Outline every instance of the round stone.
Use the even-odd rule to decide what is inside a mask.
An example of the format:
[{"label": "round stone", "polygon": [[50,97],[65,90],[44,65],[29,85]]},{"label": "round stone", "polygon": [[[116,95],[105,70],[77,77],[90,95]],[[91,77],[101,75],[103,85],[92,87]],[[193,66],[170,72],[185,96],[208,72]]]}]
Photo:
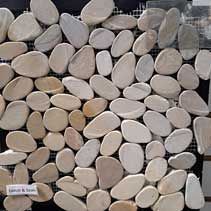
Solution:
[{"label": "round stone", "polygon": [[84,128],[86,124],[86,119],[82,111],[78,110],[75,110],[71,112],[68,117],[70,125],[76,130],[78,131],[82,131]]},{"label": "round stone", "polygon": [[132,201],[115,201],[117,202],[112,203],[110,207],[109,206],[109,211],[137,211],[137,207],[135,203]]},{"label": "round stone", "polygon": [[9,64],[3,63],[1,63],[0,66],[0,89],[1,89],[11,81],[14,76],[14,72]]}]

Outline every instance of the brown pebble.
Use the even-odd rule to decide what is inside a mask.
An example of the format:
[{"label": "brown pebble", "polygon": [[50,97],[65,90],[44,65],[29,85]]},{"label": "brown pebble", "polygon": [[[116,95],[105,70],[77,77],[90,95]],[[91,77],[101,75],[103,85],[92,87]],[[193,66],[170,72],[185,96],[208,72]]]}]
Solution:
[{"label": "brown pebble", "polygon": [[111,205],[109,208],[109,211],[137,211],[137,207],[135,203],[132,201],[117,201],[112,204]]},{"label": "brown pebble", "polygon": [[81,113],[83,112],[79,110],[75,110],[70,113],[68,119],[69,117],[69,122],[72,127],[78,131],[82,131],[84,128],[86,124],[86,119],[83,113]]}]

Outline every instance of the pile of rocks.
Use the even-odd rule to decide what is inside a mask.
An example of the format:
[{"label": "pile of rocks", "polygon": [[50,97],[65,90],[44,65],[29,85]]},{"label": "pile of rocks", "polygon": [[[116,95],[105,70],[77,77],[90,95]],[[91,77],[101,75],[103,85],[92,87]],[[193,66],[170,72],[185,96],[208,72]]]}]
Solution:
[{"label": "pile of rocks", "polygon": [[[11,211],[26,210],[35,202],[43,202],[53,199],[56,204],[64,210],[79,211],[127,211],[135,211],[139,208],[150,208],[154,211],[182,211],[185,206],[192,209],[201,209],[204,205],[204,199],[199,180],[195,174],[187,172],[196,164],[196,156],[187,150],[195,136],[198,146],[198,152],[202,155],[211,144],[211,119],[206,117],[209,113],[208,106],[196,91],[201,79],[209,80],[211,71],[211,53],[207,50],[199,50],[199,37],[197,31],[192,25],[180,23],[180,11],[174,7],[168,11],[153,8],[145,10],[138,19],[129,15],[112,15],[114,4],[113,0],[92,0],[82,9],[80,20],[66,13],[60,14],[51,0],[30,0],[31,12],[24,13],[16,17],[7,8],[0,8],[0,58],[9,62],[0,64],[0,128],[9,131],[5,140],[8,150],[0,154],[0,193],[6,195],[6,185],[11,184],[29,184],[29,172],[40,193],[36,196],[7,196],[4,200],[5,209]],[[157,57],[152,58],[151,50],[158,46],[161,50]],[[28,41],[34,41],[34,49],[30,52],[27,46]],[[54,182],[60,191],[54,193],[51,186]],[[192,66],[186,61],[195,58],[195,67]],[[141,36],[134,36],[133,30],[140,30]],[[14,172],[7,169],[7,165],[15,165]],[[55,160],[49,159],[52,152],[57,154]],[[178,49],[171,47],[178,38]],[[64,43],[64,36],[68,42]]]}]

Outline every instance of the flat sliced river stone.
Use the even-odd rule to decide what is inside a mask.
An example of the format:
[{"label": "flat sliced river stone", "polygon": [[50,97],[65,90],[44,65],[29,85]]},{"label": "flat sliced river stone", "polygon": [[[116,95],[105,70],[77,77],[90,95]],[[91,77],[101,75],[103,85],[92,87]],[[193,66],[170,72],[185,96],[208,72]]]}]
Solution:
[{"label": "flat sliced river stone", "polygon": [[75,110],[71,112],[68,117],[70,125],[76,130],[78,131],[82,131],[85,128],[86,124],[86,119],[82,111],[80,110]]},{"label": "flat sliced river stone", "polygon": [[132,201],[117,201],[113,203],[112,204],[109,208],[109,211],[137,211],[137,207],[135,203]]},{"label": "flat sliced river stone", "polygon": [[1,90],[5,85],[7,85],[9,81],[11,81],[14,76],[14,72],[9,64],[5,63],[1,63],[0,66],[0,86]]},{"label": "flat sliced river stone", "polygon": [[0,165],[4,166],[7,165],[13,165],[18,163],[26,159],[27,155],[26,153],[20,152],[15,152],[12,150],[8,150],[6,151],[5,151],[1,153],[0,154]]},{"label": "flat sliced river stone", "polygon": [[13,184],[28,184],[29,182],[29,173],[27,167],[24,163],[18,163],[15,167],[13,174]]},{"label": "flat sliced river stone", "polygon": [[0,167],[0,193],[4,195],[6,195],[6,187],[7,185],[11,185],[13,182],[12,176],[11,172],[7,169],[2,167]]}]

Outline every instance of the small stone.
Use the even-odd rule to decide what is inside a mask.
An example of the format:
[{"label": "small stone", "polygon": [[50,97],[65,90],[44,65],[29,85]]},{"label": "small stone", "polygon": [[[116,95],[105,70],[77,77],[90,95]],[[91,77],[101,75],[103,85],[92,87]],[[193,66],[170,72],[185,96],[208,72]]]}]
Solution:
[{"label": "small stone", "polygon": [[14,72],[9,64],[3,63],[1,63],[0,66],[0,89],[1,89],[11,81],[14,76]]},{"label": "small stone", "polygon": [[6,137],[6,144],[8,148],[16,151],[25,152],[31,152],[37,149],[37,144],[31,135],[26,132],[22,131],[11,131],[13,132],[9,132]]},{"label": "small stone", "polygon": [[52,1],[51,0],[47,0],[44,2],[41,0],[31,0],[30,4],[30,8],[33,13],[33,14],[38,20],[46,25],[51,25],[57,23],[59,18],[59,13],[56,7]]},{"label": "small stone", "polygon": [[140,82],[146,82],[150,79],[151,79],[152,76],[154,71],[154,62],[153,57],[149,54],[147,54],[141,57],[140,58],[137,63],[135,71],[135,75],[136,79]]},{"label": "small stone", "polygon": [[115,113],[119,116],[126,119],[134,119],[138,118],[144,114],[146,110],[146,108],[144,104],[138,101],[129,100],[124,98],[116,98],[118,99],[114,100],[111,102],[109,107],[111,111]]},{"label": "small stone", "polygon": [[123,89],[130,85],[134,81],[135,75],[135,71],[136,59],[134,54],[130,52],[125,54],[118,60],[118,61],[115,65],[112,71],[111,77],[113,82],[118,88]]},{"label": "small stone", "polygon": [[24,163],[20,163],[16,165],[13,173],[13,184],[28,184],[29,182],[29,173],[27,168],[25,164]]},{"label": "small stone", "polygon": [[205,201],[201,186],[199,180],[194,173],[189,173],[187,178],[185,194],[185,202],[187,207],[191,209],[200,209],[204,207],[205,205]]},{"label": "small stone", "polygon": [[107,189],[112,187],[115,185],[122,179],[123,175],[123,169],[119,161],[113,157],[101,156],[96,159],[96,169],[99,180],[99,187],[102,189]]},{"label": "small stone", "polygon": [[84,143],[83,138],[78,131],[77,131],[73,128],[71,127],[69,127],[65,129],[64,138],[65,142],[68,146],[74,150],[78,151],[83,145]]},{"label": "small stone", "polygon": [[175,41],[179,27],[180,21],[180,11],[176,8],[171,8],[166,14],[166,15],[160,26],[158,36],[158,42],[159,48],[164,48],[169,46]]},{"label": "small stone", "polygon": [[152,206],[157,200],[159,196],[158,189],[153,186],[147,186],[145,187],[136,195],[135,200],[136,204],[141,208],[147,208]]},{"label": "small stone", "polygon": [[83,108],[83,112],[86,117],[94,117],[103,112],[106,108],[108,104],[107,100],[106,100],[103,98],[95,98],[91,100],[90,100],[85,103],[84,102]]},{"label": "small stone", "polygon": [[4,60],[11,60],[18,56],[27,52],[28,50],[28,49],[27,45],[23,42],[5,42],[0,45],[0,58]]},{"label": "small stone", "polygon": [[148,180],[150,182],[156,182],[162,179],[165,175],[166,174],[168,165],[166,160],[163,158],[158,158],[160,157],[156,158],[150,161],[147,166],[145,172],[145,176],[146,180]]},{"label": "small stone", "polygon": [[113,131],[104,136],[100,149],[100,153],[105,156],[109,156],[113,154],[117,151],[120,146],[122,142],[122,136],[121,132],[116,130],[117,131]]},{"label": "small stone", "polygon": [[135,174],[139,173],[142,169],[144,164],[144,153],[142,148],[140,145],[132,143],[126,143],[122,145],[119,150],[119,158],[122,165],[127,172],[131,174]]},{"label": "small stone", "polygon": [[89,36],[89,29],[87,25],[83,22],[74,17],[67,13],[62,13],[60,17],[60,21],[59,23],[62,30],[67,39],[74,47],[79,49],[87,43]]},{"label": "small stone", "polygon": [[49,96],[45,93],[40,91],[36,91],[31,93],[27,96],[26,101],[27,105],[33,110],[43,112],[47,110],[50,106],[50,100]]},{"label": "small stone", "polygon": [[109,51],[105,50],[101,51],[96,54],[96,64],[98,73],[103,76],[108,76],[112,72],[113,66],[112,59],[110,54]]},{"label": "small stone", "polygon": [[91,88],[87,82],[83,80],[75,78],[76,77],[74,77],[69,76],[62,79],[62,82],[69,92],[74,95],[81,99],[89,100],[93,98],[94,96],[93,90]]},{"label": "small stone", "polygon": [[59,151],[63,149],[65,144],[64,137],[61,133],[54,133],[50,132],[44,137],[43,142],[43,144],[47,147],[52,151]]},{"label": "small stone", "polygon": [[182,57],[181,55],[176,49],[172,48],[167,48],[163,50],[162,50],[157,57],[155,61],[155,71],[160,74],[165,75],[170,75],[175,73],[178,71],[182,64]]},{"label": "small stone", "polygon": [[93,48],[98,49],[105,49],[109,48],[112,44],[113,41],[115,37],[115,34],[111,31],[107,29],[103,28],[96,28],[98,29],[94,29],[91,33],[89,39],[89,43]]},{"label": "small stone", "polygon": [[9,27],[8,32],[8,38],[13,41],[31,41],[37,38],[43,31],[41,27],[37,21],[36,20],[32,13],[23,13],[16,18]]},{"label": "small stone", "polygon": [[48,183],[55,182],[59,177],[59,173],[56,167],[55,163],[49,163],[43,166],[34,173],[33,172],[32,179],[36,182],[44,183]]},{"label": "small stone", "polygon": [[94,139],[87,141],[80,149],[76,154],[75,159],[76,164],[80,167],[85,168],[89,167],[94,161],[96,158],[99,152],[100,148],[100,144],[99,140],[95,139]]},{"label": "small stone", "polygon": [[75,77],[81,79],[88,79],[94,74],[95,70],[95,55],[94,51],[92,47],[88,45],[87,45],[83,47],[78,51],[73,56],[70,60],[70,62],[68,68],[70,74]]},{"label": "small stone", "polygon": [[102,211],[107,210],[108,206],[109,207],[111,203],[111,198],[108,192],[103,190],[98,189],[100,190],[95,190],[90,192],[87,196],[87,207],[89,211]]},{"label": "small stone", "polygon": [[58,191],[54,196],[54,198],[53,199],[56,205],[61,208],[68,211],[87,211],[86,205],[79,199],[63,191]]},{"label": "small stone", "polygon": [[135,203],[132,201],[117,201],[112,204],[111,205],[109,208],[109,211],[137,211],[137,207]]},{"label": "small stone", "polygon": [[145,151],[146,159],[149,160],[155,159],[157,157],[164,157],[166,153],[166,151],[164,146],[160,141],[154,140],[156,141],[153,141],[147,144]]},{"label": "small stone", "polygon": [[41,77],[47,75],[50,69],[49,66],[48,61],[48,57],[44,54],[40,52],[36,51],[32,51],[25,54],[23,54],[17,57],[13,60],[11,65],[15,72],[19,74],[20,75],[28,77],[35,78]]},{"label": "small stone", "polygon": [[62,109],[70,111],[73,110],[77,109],[81,107],[81,100],[79,98],[69,94],[57,94],[53,96],[52,96],[50,100],[51,103],[55,106]]},{"label": "small stone", "polygon": [[146,83],[143,82],[139,83],[135,83],[130,86],[131,87],[126,87],[123,91],[123,93],[124,97],[130,100],[141,100],[147,97],[151,92],[151,87]]},{"label": "small stone", "polygon": [[186,127],[190,126],[191,122],[191,117],[189,113],[185,110],[181,108],[175,107],[168,109],[166,113],[166,116],[173,126],[177,128],[188,128]]},{"label": "small stone", "polygon": [[22,152],[15,152],[12,150],[9,150],[5,151],[1,153],[0,154],[0,165],[5,166],[10,165],[14,165],[26,159],[27,155],[26,153]]},{"label": "small stone", "polygon": [[84,128],[83,133],[86,138],[90,139],[95,138],[99,138],[114,130],[118,127],[120,126],[120,120],[114,113],[109,111],[105,111],[96,117]]},{"label": "small stone", "polygon": [[53,72],[58,73],[56,74],[61,74],[65,73],[68,67],[69,62],[71,58],[74,54],[75,52],[75,48],[71,45],[67,43],[63,43],[56,45],[56,46],[51,53],[51,54],[49,58],[49,65]]},{"label": "small stone", "polygon": [[2,93],[5,100],[10,101],[20,100],[21,99],[27,96],[32,91],[34,87],[34,83],[33,83],[32,79],[26,77],[20,76],[18,77],[17,77],[8,83],[4,88]]},{"label": "small stone", "polygon": [[64,176],[66,177],[63,177],[56,181],[56,186],[67,193],[78,197],[85,196],[87,192],[85,188],[80,184],[79,185],[78,181],[74,180],[73,177],[68,176]]},{"label": "small stone", "polygon": [[161,24],[164,18],[165,18],[166,12],[165,10],[158,8],[147,8],[147,9],[143,11],[143,12],[140,16],[137,23],[138,27],[141,31],[148,31],[150,29],[157,29]]},{"label": "small stone", "polygon": [[111,15],[113,10],[115,6],[113,0],[94,0],[92,1],[87,3],[81,12],[81,18],[83,21],[89,25],[95,25],[100,23],[104,21]]},{"label": "small stone", "polygon": [[6,195],[6,187],[7,185],[11,185],[13,182],[12,176],[11,172],[7,169],[2,167],[0,167],[0,193],[4,195]]},{"label": "small stone", "polygon": [[58,78],[51,76],[46,76],[48,77],[43,77],[36,79],[34,83],[35,83],[36,88],[40,91],[44,92],[48,94],[54,94],[63,93],[64,91],[64,87],[62,83]]},{"label": "small stone", "polygon": [[200,50],[197,55],[195,61],[195,69],[197,74],[201,79],[206,80],[210,79],[211,69],[211,53],[207,50]]},{"label": "small stone", "polygon": [[134,40],[134,36],[132,32],[129,30],[124,30],[120,32],[113,41],[111,49],[111,55],[114,57],[119,57],[123,55],[128,52],[131,48],[133,44]]},{"label": "small stone", "polygon": [[74,154],[72,150],[68,148],[66,148],[62,150],[57,153],[56,158],[56,164],[59,171],[63,173],[68,173],[72,171],[75,166],[75,163]]},{"label": "small stone", "polygon": [[137,122],[139,121],[129,120],[123,120],[121,124],[121,129],[124,139],[128,141],[128,142],[137,143],[147,143],[151,141],[152,140],[152,136],[149,130],[146,126],[141,123]]},{"label": "small stone", "polygon": [[174,168],[177,169],[190,169],[195,165],[196,161],[196,156],[193,154],[189,152],[185,152],[178,154],[174,156],[171,156],[168,161],[169,165]]},{"label": "small stone", "polygon": [[68,113],[60,108],[53,107],[49,109],[44,113],[43,119],[43,123],[46,128],[47,129],[52,132],[57,132],[62,131],[67,127],[68,123]]},{"label": "small stone", "polygon": [[116,199],[121,200],[127,200],[133,197],[141,190],[145,183],[145,178],[143,174],[137,174],[135,175],[131,175],[127,176],[124,178],[116,185],[111,189],[111,196]]},{"label": "small stone", "polygon": [[50,155],[50,150],[46,147],[41,147],[39,148],[35,151],[30,154],[29,155],[26,160],[26,164],[27,168],[33,171],[40,169],[40,168],[46,164],[49,159]]},{"label": "small stone", "polygon": [[0,95],[0,119],[3,114],[5,110],[6,104],[6,103],[2,95]]},{"label": "small stone", "polygon": [[206,103],[199,95],[196,91],[188,90],[186,90],[181,93],[179,97],[179,105],[187,111],[192,114],[202,116],[207,116],[209,113],[209,109],[207,104]]},{"label": "small stone", "polygon": [[135,41],[133,46],[133,50],[134,54],[138,55],[136,56],[141,56],[146,54],[152,50],[152,49],[155,45],[157,41],[157,32],[154,30],[147,30],[149,31],[145,32],[138,37]]},{"label": "small stone", "polygon": [[183,24],[179,27],[178,34],[178,41],[180,52],[182,56],[185,60],[189,60],[193,58],[197,53],[199,50],[199,35],[197,30],[193,25],[189,24]]},{"label": "small stone", "polygon": [[40,36],[36,38],[34,43],[35,49],[36,49],[41,52],[46,52],[51,50],[58,44],[62,42],[62,32],[60,26],[57,24],[53,24],[55,25],[52,25],[48,28],[47,28],[45,32],[40,35]]},{"label": "small stone", "polygon": [[157,94],[162,96],[166,98],[174,98],[178,96],[181,91],[181,88],[177,80],[176,81],[173,77],[169,76],[158,75],[154,75],[150,81],[150,84],[152,88]]},{"label": "small stone", "polygon": [[93,75],[90,79],[90,85],[95,92],[100,96],[108,100],[113,100],[119,97],[120,93],[119,89],[114,85],[114,83],[103,76],[101,75]]},{"label": "small stone", "polygon": [[196,73],[195,69],[189,64],[184,64],[180,69],[177,74],[177,79],[179,83],[183,88],[191,90],[196,90],[194,89],[198,88],[199,84],[199,78],[197,74]]},{"label": "small stone", "polygon": [[109,18],[104,22],[102,24],[103,27],[111,30],[119,30],[132,29],[136,27],[137,23],[137,19],[135,17],[128,15],[120,14],[122,15],[116,15],[112,16]]},{"label": "small stone", "polygon": [[19,129],[24,126],[28,117],[29,113],[29,109],[25,101],[13,101],[7,105],[6,109],[1,118],[0,123],[0,128],[1,128],[5,130],[15,130]]},{"label": "small stone", "polygon": [[80,184],[89,189],[93,189],[97,184],[98,179],[96,173],[95,169],[93,168],[84,168],[76,167],[74,170],[74,176]]},{"label": "small stone", "polygon": [[75,110],[70,113],[68,118],[69,120],[70,125],[76,130],[78,131],[82,131],[85,127],[86,123],[86,119],[83,113],[79,110]]}]

